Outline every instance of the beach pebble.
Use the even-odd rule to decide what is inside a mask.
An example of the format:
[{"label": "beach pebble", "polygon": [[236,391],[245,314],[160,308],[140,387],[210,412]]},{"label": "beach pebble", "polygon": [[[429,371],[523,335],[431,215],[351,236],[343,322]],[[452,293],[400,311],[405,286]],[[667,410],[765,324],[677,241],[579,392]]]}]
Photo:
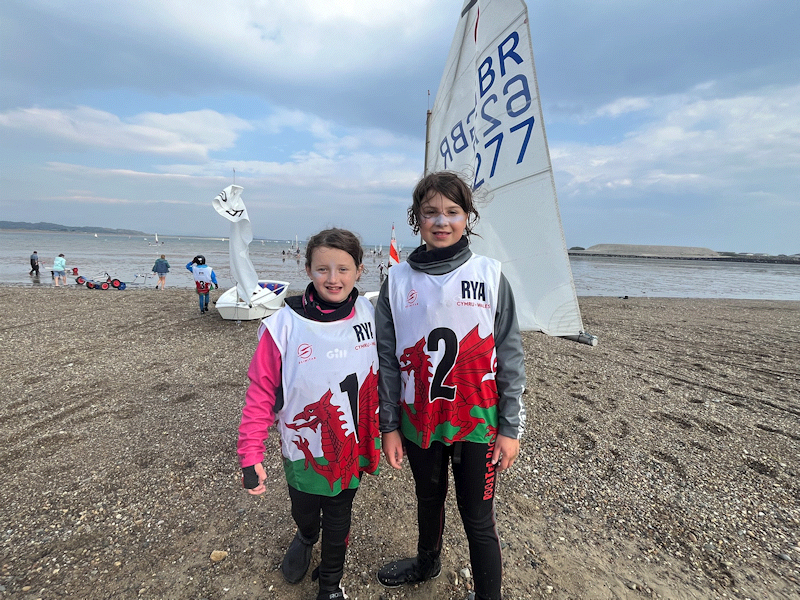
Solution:
[{"label": "beach pebble", "polygon": [[461,577],[465,580],[469,579],[471,576],[470,570],[469,569],[465,567],[460,572]]},{"label": "beach pebble", "polygon": [[210,557],[211,561],[216,563],[220,562],[228,556],[228,552],[216,550],[211,553]]}]

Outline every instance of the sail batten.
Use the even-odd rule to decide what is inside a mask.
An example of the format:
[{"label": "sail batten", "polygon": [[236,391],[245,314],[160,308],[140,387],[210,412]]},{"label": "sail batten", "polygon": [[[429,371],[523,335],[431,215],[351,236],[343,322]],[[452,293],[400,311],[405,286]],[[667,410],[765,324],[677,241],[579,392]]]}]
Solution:
[{"label": "sail batten", "polygon": [[459,172],[473,185],[481,217],[470,243],[475,251],[500,260],[502,268],[514,291],[520,325],[523,330],[538,330],[553,336],[579,336],[583,328],[559,213],[555,184],[544,127],[525,3],[521,0],[465,0],[433,108],[428,114],[425,173],[449,169]]}]

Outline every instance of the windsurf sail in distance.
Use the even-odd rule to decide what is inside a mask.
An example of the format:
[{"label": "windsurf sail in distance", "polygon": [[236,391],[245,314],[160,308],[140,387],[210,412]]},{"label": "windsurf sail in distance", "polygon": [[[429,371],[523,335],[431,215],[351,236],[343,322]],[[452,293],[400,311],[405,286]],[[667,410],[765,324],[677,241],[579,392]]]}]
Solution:
[{"label": "windsurf sail in distance", "polygon": [[391,239],[389,255],[389,267],[393,266],[399,263],[400,261],[398,246],[395,233],[395,227],[393,223],[392,228]]},{"label": "windsurf sail in distance", "polygon": [[433,108],[428,114],[425,171],[453,170],[461,173],[474,189],[481,217],[470,244],[476,252],[498,259],[514,291],[520,328],[524,330],[538,330],[552,336],[562,336],[594,345],[597,338],[584,332],[559,212],[553,173],[544,127],[534,64],[526,4],[521,0],[465,0]]}]

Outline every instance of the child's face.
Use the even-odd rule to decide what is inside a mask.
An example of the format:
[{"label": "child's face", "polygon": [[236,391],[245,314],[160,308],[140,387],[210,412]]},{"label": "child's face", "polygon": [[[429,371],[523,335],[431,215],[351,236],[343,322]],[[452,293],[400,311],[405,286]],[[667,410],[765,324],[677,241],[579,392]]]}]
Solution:
[{"label": "child's face", "polygon": [[310,267],[306,267],[307,273],[320,297],[327,302],[336,303],[342,302],[348,298],[363,270],[363,265],[356,267],[353,257],[343,250],[325,247],[317,247],[312,254]]},{"label": "child's face", "polygon": [[436,193],[420,205],[419,225],[420,233],[428,251],[434,248],[445,248],[451,246],[460,240],[465,230],[467,222],[467,214],[458,204],[439,193]]}]

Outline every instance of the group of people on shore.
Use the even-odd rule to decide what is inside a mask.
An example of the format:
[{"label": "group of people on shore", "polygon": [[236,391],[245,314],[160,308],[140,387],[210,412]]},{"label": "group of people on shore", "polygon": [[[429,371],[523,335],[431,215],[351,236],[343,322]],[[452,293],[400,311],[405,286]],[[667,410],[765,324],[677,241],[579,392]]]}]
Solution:
[{"label": "group of people on shore", "polygon": [[[54,259],[51,273],[54,280],[54,286],[59,288],[59,281],[62,281],[64,286],[67,286],[66,277],[66,260],[65,255],[62,253],[55,257]],[[31,268],[29,274],[31,276],[38,279],[40,275],[40,259],[38,253],[35,249],[30,256],[30,264]]]},{"label": "group of people on shore", "polygon": [[502,565],[494,502],[499,473],[515,464],[526,419],[521,397],[525,382],[524,359],[513,294],[498,261],[471,253],[468,241],[478,217],[470,187],[456,173],[440,172],[425,176],[414,189],[407,222],[424,241],[405,261],[389,269],[374,308],[354,287],[363,271],[363,250],[356,235],[343,229],[327,229],[309,238],[304,262],[310,283],[301,295],[286,299],[285,306],[262,322],[257,346],[248,371],[249,381],[237,441],[243,486],[251,495],[266,493],[265,443],[270,425],[276,423],[296,531],[279,568],[288,583],[299,583],[309,571],[313,547],[321,537],[321,558],[311,577],[319,582],[317,600],[336,600],[347,597],[341,585],[354,497],[363,473],[377,474],[381,448],[389,466],[399,470],[407,459],[416,484],[418,540],[415,556],[389,561],[376,575],[383,587],[421,584],[440,575],[445,506],[450,467],[455,481],[456,500],[468,541],[474,586],[467,599],[500,600]]},{"label": "group of people on shore", "polygon": [[[193,274],[198,294],[201,313],[208,312],[209,294],[212,285],[218,288],[216,275],[211,267],[205,264],[205,258],[201,255],[196,255],[185,267]],[[152,273],[158,277],[158,281],[154,289],[164,290],[166,283],[166,277],[169,272],[170,266],[165,255],[161,254],[156,260],[152,268]],[[65,286],[67,285],[66,276],[66,256],[61,252],[54,260],[51,272],[54,280],[54,287],[60,287],[59,280]],[[40,267],[41,263],[38,251],[34,250],[30,257],[30,268],[29,275],[36,278],[40,277]]]}]

